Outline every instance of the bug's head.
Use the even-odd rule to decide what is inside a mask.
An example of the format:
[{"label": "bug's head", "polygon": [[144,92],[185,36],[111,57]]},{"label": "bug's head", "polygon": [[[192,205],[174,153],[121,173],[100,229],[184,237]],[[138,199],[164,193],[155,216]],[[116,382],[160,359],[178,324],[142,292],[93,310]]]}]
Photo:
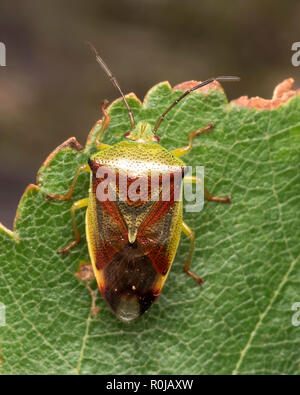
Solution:
[{"label": "bug's head", "polygon": [[133,141],[139,142],[140,143],[155,142],[159,142],[159,138],[155,135],[153,131],[153,127],[148,123],[144,121],[141,121],[136,125],[132,131],[126,133],[124,137]]}]

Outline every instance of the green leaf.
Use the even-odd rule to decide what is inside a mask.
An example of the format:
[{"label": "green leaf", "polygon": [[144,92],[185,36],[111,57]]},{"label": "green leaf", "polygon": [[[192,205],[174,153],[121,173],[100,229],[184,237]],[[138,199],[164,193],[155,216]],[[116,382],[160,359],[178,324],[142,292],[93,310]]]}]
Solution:
[{"label": "green leaf", "polygon": [[[80,175],[72,201],[46,201],[45,193],[66,193],[78,165],[83,164],[94,150],[95,129],[91,134],[84,150],[79,150],[75,138],[71,139],[52,154],[39,171],[38,186],[29,186],[18,207],[14,233],[0,226],[0,302],[6,306],[6,326],[0,327],[0,365],[2,374],[38,373],[71,374],[163,374],[300,373],[300,326],[292,326],[293,304],[300,301],[300,242],[299,200],[300,171],[300,99],[299,94],[274,110],[257,110],[228,103],[222,89],[211,89],[208,93],[194,92],[174,108],[163,122],[159,130],[162,145],[170,150],[187,144],[188,132],[201,128],[214,121],[216,129],[196,139],[193,150],[184,160],[189,165],[204,165],[207,185],[211,193],[219,195],[232,194],[232,204],[206,203],[201,213],[184,213],[185,221],[196,231],[196,250],[191,269],[207,280],[201,288],[182,271],[188,250],[188,240],[183,236],[168,280],[159,299],[145,315],[130,324],[119,321],[111,312],[98,292],[97,303],[101,313],[92,317],[90,294],[74,275],[81,261],[89,261],[86,241],[82,242],[63,258],[57,251],[72,241],[73,234],[69,209],[73,201],[87,197],[89,174]],[[160,83],[151,89],[142,105],[132,94],[129,101],[137,121],[147,120],[154,125],[155,120],[181,93],[170,88],[169,83]],[[110,144],[118,142],[129,128],[129,121],[124,103],[118,100],[109,107],[111,122],[103,141]],[[77,216],[80,232],[84,235],[84,208]]]}]

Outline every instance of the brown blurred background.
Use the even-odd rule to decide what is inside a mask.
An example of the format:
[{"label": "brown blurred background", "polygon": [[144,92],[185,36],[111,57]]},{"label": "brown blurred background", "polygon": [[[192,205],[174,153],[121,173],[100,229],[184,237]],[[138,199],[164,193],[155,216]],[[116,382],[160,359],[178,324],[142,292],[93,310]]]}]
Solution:
[{"label": "brown blurred background", "polygon": [[36,172],[50,151],[70,136],[76,136],[79,142],[84,143],[89,129],[99,117],[99,104],[105,98],[113,101],[118,95],[84,43],[87,39],[93,42],[112,69],[125,92],[134,91],[141,99],[150,87],[161,80],[169,80],[172,85],[191,79],[202,80],[212,76],[226,74],[240,75],[242,79],[239,84],[225,84],[229,100],[242,95],[270,97],[275,84],[288,77],[295,77],[296,86],[300,88],[300,67],[296,68],[291,65],[292,43],[300,40],[299,20],[300,16],[300,2],[276,0],[211,1],[181,0],[67,0],[63,1],[53,0],[1,0],[0,11],[0,41],[7,46],[7,66],[0,69],[0,221],[11,228],[18,202],[26,185],[35,181]]}]

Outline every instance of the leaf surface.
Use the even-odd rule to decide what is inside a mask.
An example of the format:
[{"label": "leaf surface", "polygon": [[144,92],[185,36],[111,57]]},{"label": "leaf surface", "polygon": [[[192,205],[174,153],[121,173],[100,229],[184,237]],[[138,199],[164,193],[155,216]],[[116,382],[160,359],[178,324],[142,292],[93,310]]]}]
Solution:
[{"label": "leaf surface", "polygon": [[[93,141],[96,132],[91,132],[85,150],[80,150],[74,137],[53,153],[39,170],[38,185],[27,188],[18,207],[14,233],[0,226],[0,301],[6,307],[6,326],[0,327],[0,365],[2,374],[92,374],[244,374],[300,373],[300,327],[292,326],[293,304],[300,301],[300,222],[299,218],[300,178],[300,96],[296,96],[274,109],[259,109],[228,102],[222,88],[192,93],[169,113],[159,129],[162,145],[171,150],[187,144],[188,133],[214,122],[216,129],[196,139],[192,152],[184,158],[187,165],[205,165],[205,182],[211,193],[219,195],[232,194],[232,204],[206,203],[201,213],[184,213],[185,221],[196,231],[196,249],[191,269],[207,280],[201,288],[182,271],[188,250],[188,241],[183,235],[169,278],[159,299],[146,314],[129,325],[118,321],[98,294],[97,302],[101,313],[92,317],[90,294],[74,275],[81,261],[89,261],[85,239],[66,256],[62,257],[56,252],[74,239],[69,210],[72,202],[88,196],[89,174],[81,174],[71,201],[46,201],[45,193],[66,193],[77,167],[85,162],[95,148]],[[158,116],[181,94],[165,82],[152,87],[142,105],[132,93],[128,98],[137,121],[148,120],[153,126]],[[124,104],[118,99],[109,108],[111,123],[105,134],[104,142],[110,144],[118,143],[130,126]],[[84,208],[76,216],[80,231],[84,235]]]}]

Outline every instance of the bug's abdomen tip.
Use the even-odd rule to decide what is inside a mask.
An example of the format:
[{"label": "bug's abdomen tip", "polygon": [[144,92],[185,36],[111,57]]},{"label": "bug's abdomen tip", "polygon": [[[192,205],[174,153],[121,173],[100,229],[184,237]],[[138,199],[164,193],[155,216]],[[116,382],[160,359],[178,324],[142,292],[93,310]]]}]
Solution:
[{"label": "bug's abdomen tip", "polygon": [[145,313],[158,297],[159,295],[159,291],[150,290],[147,292],[143,292],[139,293],[134,287],[126,292],[120,293],[118,289],[108,289],[103,288],[101,292],[104,298],[116,316],[121,320],[128,323],[132,321]]},{"label": "bug's abdomen tip", "polygon": [[130,322],[140,316],[140,307],[138,299],[136,296],[132,296],[134,297],[125,298],[121,298],[120,302],[115,313],[117,317],[121,320],[125,322]]}]

